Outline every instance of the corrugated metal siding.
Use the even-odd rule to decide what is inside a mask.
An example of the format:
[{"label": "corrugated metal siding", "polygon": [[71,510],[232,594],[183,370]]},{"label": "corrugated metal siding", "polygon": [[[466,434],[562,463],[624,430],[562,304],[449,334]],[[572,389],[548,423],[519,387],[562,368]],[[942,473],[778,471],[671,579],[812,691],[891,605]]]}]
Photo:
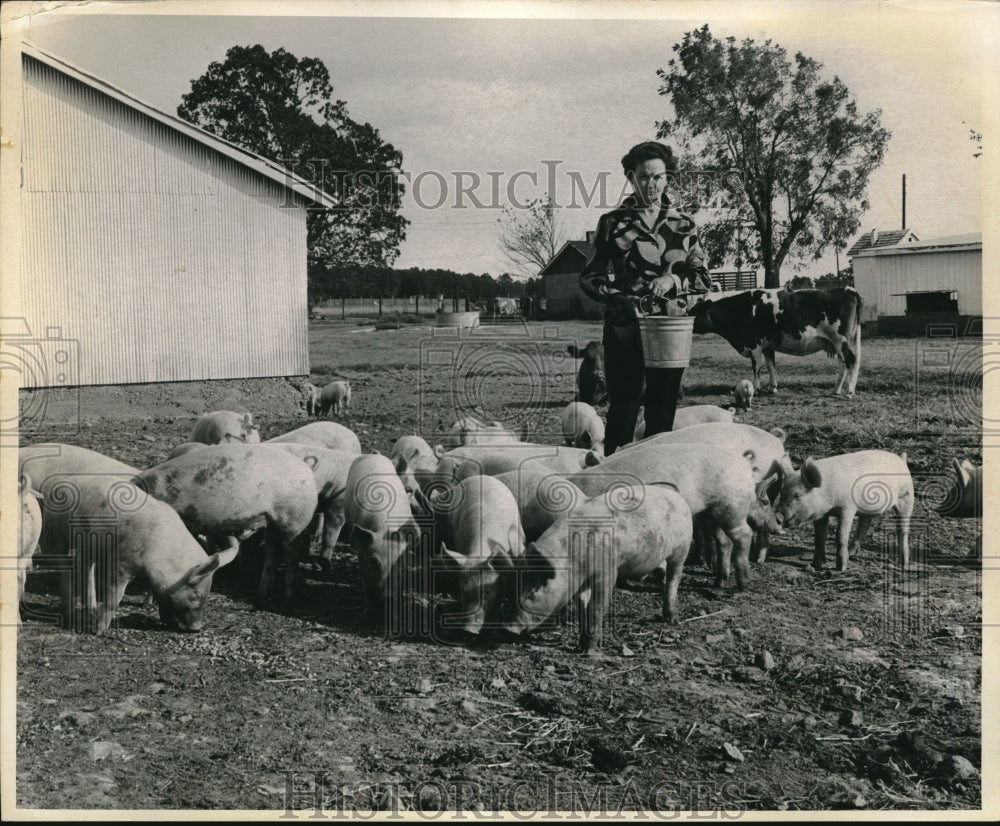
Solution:
[{"label": "corrugated metal siding", "polygon": [[859,256],[852,259],[856,286],[865,303],[862,314],[862,321],[873,321],[879,316],[901,316],[905,314],[906,305],[904,293],[921,290],[953,289],[957,291],[959,313],[965,315],[982,315],[982,250],[964,250],[960,251],[939,251],[890,255]]},{"label": "corrugated metal siding", "polygon": [[102,94],[25,57],[22,311],[33,332],[59,326],[63,336],[80,341],[79,384],[100,384],[287,375],[308,373],[305,210],[300,205],[284,209],[286,191],[276,183]]}]

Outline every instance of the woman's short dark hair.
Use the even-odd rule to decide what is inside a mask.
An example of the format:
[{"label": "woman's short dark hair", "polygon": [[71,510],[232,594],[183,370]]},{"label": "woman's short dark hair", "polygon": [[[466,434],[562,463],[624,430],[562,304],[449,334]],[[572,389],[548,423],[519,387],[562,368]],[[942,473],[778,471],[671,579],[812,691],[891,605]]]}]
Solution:
[{"label": "woman's short dark hair", "polygon": [[668,172],[677,171],[677,162],[670,147],[655,141],[646,141],[633,146],[621,160],[623,170],[626,175],[635,171],[636,166],[646,161],[659,159],[663,161]]}]

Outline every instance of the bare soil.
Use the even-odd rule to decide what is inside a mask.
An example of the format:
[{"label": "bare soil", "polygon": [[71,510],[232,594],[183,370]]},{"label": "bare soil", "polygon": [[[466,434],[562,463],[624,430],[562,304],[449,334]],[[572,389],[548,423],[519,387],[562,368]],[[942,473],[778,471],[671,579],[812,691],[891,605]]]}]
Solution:
[{"label": "bare soil", "polygon": [[[448,629],[390,639],[362,622],[358,569],[348,548],[340,549],[329,572],[309,566],[304,592],[293,604],[256,611],[247,577],[218,575],[206,610],[207,630],[189,635],[167,631],[139,594],[127,594],[111,632],[101,637],[60,631],[52,622],[58,600],[52,582],[42,572],[30,576],[17,652],[17,802],[18,808],[323,810],[327,814],[464,808],[487,814],[509,810],[611,815],[628,809],[668,818],[678,809],[732,815],[751,810],[904,809],[978,809],[981,805],[981,563],[972,553],[980,522],[942,519],[929,508],[951,483],[951,456],[982,460],[980,343],[866,339],[857,398],[833,398],[835,363],[822,357],[778,357],[779,393],[759,396],[744,422],[785,429],[793,460],[876,447],[906,453],[918,492],[911,538],[914,570],[901,572],[890,518],[880,522],[845,572],[813,570],[811,527],[780,535],[745,592],[712,589],[709,571],[690,565],[681,584],[679,625],[663,625],[654,586],[635,582],[616,591],[602,657],[585,659],[576,651],[573,615],[523,641],[489,640],[469,645]],[[314,381],[346,375],[354,388],[353,407],[340,421],[357,431],[364,449],[384,451],[403,433],[433,434],[468,408],[512,426],[527,421],[536,439],[559,443],[557,411],[571,398],[576,365],[564,345],[600,337],[598,325],[581,322],[498,325],[457,339],[414,324],[377,332],[353,322],[317,320],[310,330]],[[251,410],[266,439],[306,422],[294,378],[91,388],[22,394],[22,444],[56,440],[89,447],[141,468],[155,464],[186,437],[198,413],[219,409]],[[749,366],[718,337],[695,337],[693,362],[685,377],[686,403],[721,403]]]}]

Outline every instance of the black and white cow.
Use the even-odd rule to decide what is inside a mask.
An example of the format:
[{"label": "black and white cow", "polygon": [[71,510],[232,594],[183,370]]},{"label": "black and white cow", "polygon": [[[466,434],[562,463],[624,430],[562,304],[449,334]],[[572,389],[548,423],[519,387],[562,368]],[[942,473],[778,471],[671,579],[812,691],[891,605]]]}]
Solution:
[{"label": "black and white cow", "polygon": [[852,287],[827,290],[777,290],[759,289],[729,293],[710,293],[698,297],[687,312],[695,317],[694,333],[716,333],[724,338],[741,354],[750,357],[755,388],[760,390],[760,373],[765,364],[769,372],[771,393],[777,391],[774,354],[778,352],[794,355],[808,355],[822,350],[839,361],[840,368],[835,393],[853,397],[860,367],[861,343],[860,317],[862,302],[860,294]]},{"label": "black and white cow", "polygon": [[511,317],[518,316],[520,311],[518,299],[507,297],[495,297],[493,300],[493,320],[496,321],[498,316],[505,317]]}]

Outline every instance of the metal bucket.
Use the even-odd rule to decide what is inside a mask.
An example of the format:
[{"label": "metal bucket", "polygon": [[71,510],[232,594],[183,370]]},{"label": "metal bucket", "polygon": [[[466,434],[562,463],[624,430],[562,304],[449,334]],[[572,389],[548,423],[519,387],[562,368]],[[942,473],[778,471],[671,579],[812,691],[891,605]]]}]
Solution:
[{"label": "metal bucket", "polygon": [[646,316],[638,318],[638,322],[644,357],[645,366],[652,368],[676,368],[689,366],[694,320],[694,316]]},{"label": "metal bucket", "polygon": [[441,327],[474,328],[479,326],[479,311],[471,311],[467,312],[437,313],[436,318],[436,326]]}]

